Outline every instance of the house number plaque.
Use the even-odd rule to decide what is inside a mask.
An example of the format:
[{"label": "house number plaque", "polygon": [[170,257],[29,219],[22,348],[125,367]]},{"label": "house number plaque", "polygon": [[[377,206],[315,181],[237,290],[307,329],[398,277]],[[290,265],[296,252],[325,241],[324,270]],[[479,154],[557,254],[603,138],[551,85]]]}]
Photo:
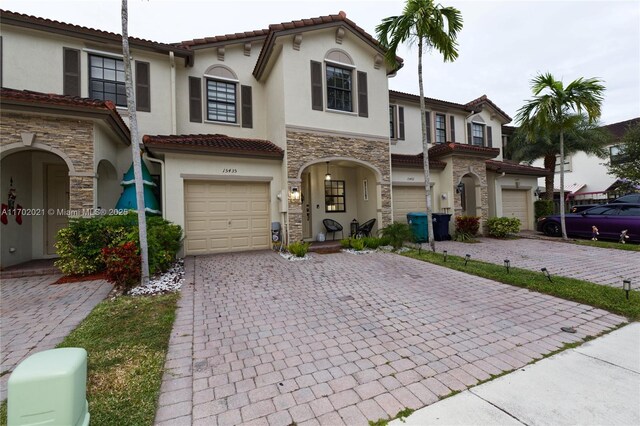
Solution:
[{"label": "house number plaque", "polygon": [[237,174],[238,172],[238,170],[234,168],[233,169],[229,168],[223,168],[222,171],[223,174]]}]

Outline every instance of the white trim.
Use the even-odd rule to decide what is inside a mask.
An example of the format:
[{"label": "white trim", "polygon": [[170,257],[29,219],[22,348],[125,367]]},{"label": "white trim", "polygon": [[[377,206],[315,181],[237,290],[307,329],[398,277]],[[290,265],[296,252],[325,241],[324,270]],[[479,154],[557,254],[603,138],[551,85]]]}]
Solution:
[{"label": "white trim", "polygon": [[239,80],[237,79],[231,79],[223,77],[210,75],[208,74],[203,74],[203,77],[210,79],[216,80],[227,81],[225,82],[239,83]]},{"label": "white trim", "polygon": [[181,173],[180,176],[183,180],[213,180],[226,181],[261,182],[271,182],[274,178],[270,176],[246,176],[224,175],[193,174]]},{"label": "white trim", "polygon": [[206,119],[202,122],[209,124],[214,124],[231,126],[240,127],[240,123],[236,122],[235,122],[215,121],[207,119]]},{"label": "white trim", "polygon": [[89,48],[82,48],[82,51],[86,52],[89,54],[103,56],[123,60],[124,56],[121,54],[109,52],[102,51]]},{"label": "white trim", "polygon": [[349,111],[338,110],[334,109],[326,108],[325,111],[331,113],[345,114],[348,115],[358,116],[358,114],[357,112]]},{"label": "white trim", "polygon": [[356,66],[352,64],[349,64],[336,61],[328,59],[325,58],[324,61],[325,62],[336,66],[348,68],[355,70],[356,68]]}]

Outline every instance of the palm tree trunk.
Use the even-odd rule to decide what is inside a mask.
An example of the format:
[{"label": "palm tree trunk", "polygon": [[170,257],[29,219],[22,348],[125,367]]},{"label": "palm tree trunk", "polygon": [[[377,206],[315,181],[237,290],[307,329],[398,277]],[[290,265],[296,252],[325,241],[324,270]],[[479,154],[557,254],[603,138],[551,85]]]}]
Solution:
[{"label": "palm tree trunk", "polygon": [[551,173],[545,177],[545,195],[544,199],[553,201],[554,195],[554,184],[555,172],[556,156],[552,154],[544,157],[544,168],[550,171]]},{"label": "palm tree trunk", "polygon": [[567,240],[565,217],[564,177],[564,144],[563,131],[564,130],[560,129],[560,211],[561,221],[562,239]]},{"label": "palm tree trunk", "polygon": [[149,281],[148,246],[147,240],[146,217],[144,195],[144,186],[141,165],[140,141],[137,122],[135,98],[134,95],[132,73],[129,44],[128,39],[128,9],[127,0],[122,0],[122,33],[123,55],[127,104],[130,124],[132,153],[136,194],[139,236],[141,257],[141,285],[146,285]]},{"label": "palm tree trunk", "polygon": [[428,151],[429,148],[427,136],[426,109],[424,95],[422,67],[423,45],[423,40],[421,36],[418,40],[418,75],[419,83],[420,105],[421,116],[422,136],[423,158],[423,166],[425,178],[425,188],[427,212],[428,234],[428,239],[432,252],[436,251],[433,228],[432,215],[430,180],[430,173]]}]

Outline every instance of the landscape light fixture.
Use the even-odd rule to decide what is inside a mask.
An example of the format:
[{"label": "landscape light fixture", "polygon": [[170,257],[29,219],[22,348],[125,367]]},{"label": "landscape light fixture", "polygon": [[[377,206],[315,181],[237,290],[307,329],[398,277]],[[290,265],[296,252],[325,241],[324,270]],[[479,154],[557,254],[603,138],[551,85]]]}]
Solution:
[{"label": "landscape light fixture", "polygon": [[550,274],[546,267],[544,267],[540,269],[544,274],[547,279],[551,282],[553,282]]},{"label": "landscape light fixture", "polygon": [[326,169],[327,171],[325,177],[325,181],[331,181],[332,179],[331,175],[329,171],[329,163],[327,160],[326,165]]},{"label": "landscape light fixture", "polygon": [[504,261],[504,265],[507,271],[507,273],[510,273],[510,261],[509,259],[505,259]]},{"label": "landscape light fixture", "polygon": [[623,289],[626,293],[626,298],[628,301],[629,297],[629,293],[631,289],[631,280],[625,279],[627,280],[623,280]]},{"label": "landscape light fixture", "polygon": [[466,254],[465,257],[465,266],[467,266],[467,262],[469,261],[471,257],[470,254]]},{"label": "landscape light fixture", "polygon": [[447,262],[447,254],[448,254],[447,250],[444,250],[443,253],[443,258],[444,262]]}]

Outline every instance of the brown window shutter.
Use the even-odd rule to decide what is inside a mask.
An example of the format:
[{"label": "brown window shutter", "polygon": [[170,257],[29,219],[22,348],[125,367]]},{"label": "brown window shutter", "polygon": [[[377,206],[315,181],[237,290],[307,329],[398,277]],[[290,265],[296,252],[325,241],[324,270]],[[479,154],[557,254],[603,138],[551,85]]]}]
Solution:
[{"label": "brown window shutter", "polygon": [[471,145],[472,145],[472,127],[471,123],[467,123],[468,140],[468,144]]},{"label": "brown window shutter", "polygon": [[63,94],[70,96],[80,96],[80,51],[76,49],[63,48]]},{"label": "brown window shutter", "polygon": [[451,142],[455,142],[455,121],[454,116],[450,116],[450,140]]},{"label": "brown window shutter", "polygon": [[202,123],[202,99],[201,78],[195,77],[189,77],[189,108],[190,122],[195,122]]},{"label": "brown window shutter", "polygon": [[429,111],[426,111],[425,114],[426,124],[427,142],[430,143],[431,143],[431,115]]},{"label": "brown window shutter", "polygon": [[311,91],[312,109],[322,111],[323,109],[323,95],[322,72],[322,63],[314,61],[311,61]]},{"label": "brown window shutter", "polygon": [[151,112],[150,101],[150,64],[147,62],[143,62],[135,61],[135,81],[136,111]]},{"label": "brown window shutter", "polygon": [[405,138],[405,132],[404,113],[404,109],[402,106],[398,106],[398,125],[399,129],[398,132],[399,132],[398,139],[400,140],[404,140]]},{"label": "brown window shutter", "polygon": [[368,94],[367,73],[365,72],[357,71],[358,85],[358,115],[361,117],[368,117]]},{"label": "brown window shutter", "polygon": [[252,87],[243,85],[241,87],[241,102],[242,124],[242,128],[253,128],[252,109]]},{"label": "brown window shutter", "polygon": [[3,41],[2,36],[0,36],[0,87],[2,87],[2,43]]},{"label": "brown window shutter", "polygon": [[491,148],[492,146],[493,148],[492,141],[492,129],[490,126],[486,126],[487,136],[487,146]]}]

